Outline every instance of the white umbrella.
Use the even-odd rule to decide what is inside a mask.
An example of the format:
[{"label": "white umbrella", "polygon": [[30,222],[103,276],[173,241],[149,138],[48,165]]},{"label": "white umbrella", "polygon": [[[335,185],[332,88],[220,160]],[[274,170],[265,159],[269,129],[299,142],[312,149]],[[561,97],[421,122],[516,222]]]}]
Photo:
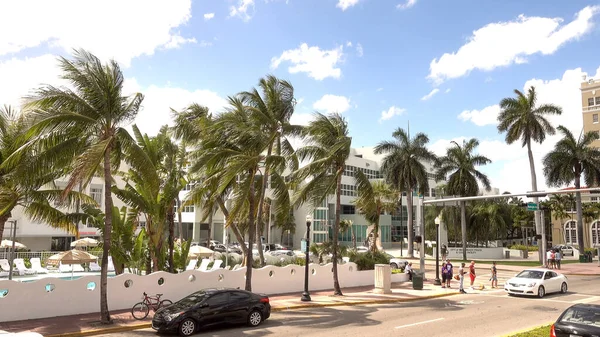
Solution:
[{"label": "white umbrella", "polygon": [[71,265],[72,269],[72,278],[73,276],[73,265],[83,263],[94,262],[98,260],[98,257],[88,253],[84,251],[74,249],[72,250],[66,251],[53,255],[47,259],[47,263],[52,264],[58,265],[60,263],[64,264]]},{"label": "white umbrella", "polygon": [[71,247],[94,247],[98,246],[98,241],[92,238],[84,238],[71,242]]},{"label": "white umbrella", "polygon": [[210,250],[210,249],[203,246],[197,245],[199,246],[194,246],[190,248],[188,255],[188,257],[209,257],[213,255],[215,251]]},{"label": "white umbrella", "polygon": [[[0,248],[7,249],[8,249],[12,248],[13,242],[14,241],[8,240],[2,240],[0,243]],[[14,243],[15,247],[15,249],[25,249],[28,248],[24,245],[20,243],[15,241]]]}]

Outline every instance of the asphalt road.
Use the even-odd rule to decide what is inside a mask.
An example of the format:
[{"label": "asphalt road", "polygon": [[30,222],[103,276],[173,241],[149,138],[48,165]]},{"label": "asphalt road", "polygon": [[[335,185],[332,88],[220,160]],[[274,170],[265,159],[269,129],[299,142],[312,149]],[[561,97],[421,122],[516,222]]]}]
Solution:
[{"label": "asphalt road", "polygon": [[[273,313],[270,318],[257,328],[250,328],[242,326],[213,328],[201,331],[198,335],[207,336],[396,336],[441,336],[446,337],[450,334],[481,337],[502,335],[554,321],[563,310],[575,303],[585,303],[600,304],[600,290],[597,286],[600,276],[596,277],[570,276],[569,281],[569,292],[565,294],[552,294],[542,299],[532,298],[508,297],[503,290],[493,290],[449,297],[408,303],[321,308]],[[111,334],[111,336],[133,336],[137,337],[158,336],[152,329]],[[505,280],[500,280],[501,286]]]}]

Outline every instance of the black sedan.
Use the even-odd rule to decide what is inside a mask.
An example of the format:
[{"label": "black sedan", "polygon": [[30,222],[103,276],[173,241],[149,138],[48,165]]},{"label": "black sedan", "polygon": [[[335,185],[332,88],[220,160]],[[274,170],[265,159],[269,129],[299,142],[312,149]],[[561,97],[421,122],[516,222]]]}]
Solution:
[{"label": "black sedan", "polygon": [[156,312],[152,321],[152,328],[159,332],[177,332],[182,336],[189,336],[194,334],[199,328],[226,323],[246,323],[250,326],[257,326],[263,321],[269,318],[271,309],[268,296],[237,289],[211,288],[196,292],[165,308],[161,309]]},{"label": "black sedan", "polygon": [[582,304],[575,304],[564,311],[551,328],[551,336],[556,337],[571,337],[575,336],[580,337],[585,337],[600,336],[600,305]]}]

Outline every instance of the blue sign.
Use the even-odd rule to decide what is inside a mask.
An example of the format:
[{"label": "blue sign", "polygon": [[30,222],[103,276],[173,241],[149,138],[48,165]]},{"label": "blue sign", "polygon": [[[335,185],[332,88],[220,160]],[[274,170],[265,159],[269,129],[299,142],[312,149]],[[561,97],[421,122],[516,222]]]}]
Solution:
[{"label": "blue sign", "polygon": [[308,251],[307,243],[306,239],[302,238],[304,239],[301,239],[301,251],[307,253]]}]

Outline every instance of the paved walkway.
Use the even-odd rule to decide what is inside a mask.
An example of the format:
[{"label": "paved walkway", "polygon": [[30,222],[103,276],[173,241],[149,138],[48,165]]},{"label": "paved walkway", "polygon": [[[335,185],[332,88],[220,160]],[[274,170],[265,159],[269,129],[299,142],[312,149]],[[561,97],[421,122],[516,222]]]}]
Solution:
[{"label": "paved walkway", "polygon": [[[405,302],[453,295],[458,294],[458,289],[443,289],[438,286],[434,286],[431,281],[425,281],[422,290],[414,290],[409,282],[392,284],[392,294],[377,294],[373,292],[373,287],[360,287],[343,289],[344,296],[333,296],[331,291],[320,291],[311,293],[312,302],[300,302],[301,293],[270,296],[272,311],[281,311],[313,307],[371,304],[380,303]],[[152,311],[146,320],[138,321],[134,319],[129,311],[114,311],[110,313],[115,324],[106,326],[99,323],[99,313],[79,315],[0,323],[0,330],[11,332],[20,332],[27,331],[39,333],[46,337],[68,336],[72,337],[131,330],[150,327],[152,316]]]}]

